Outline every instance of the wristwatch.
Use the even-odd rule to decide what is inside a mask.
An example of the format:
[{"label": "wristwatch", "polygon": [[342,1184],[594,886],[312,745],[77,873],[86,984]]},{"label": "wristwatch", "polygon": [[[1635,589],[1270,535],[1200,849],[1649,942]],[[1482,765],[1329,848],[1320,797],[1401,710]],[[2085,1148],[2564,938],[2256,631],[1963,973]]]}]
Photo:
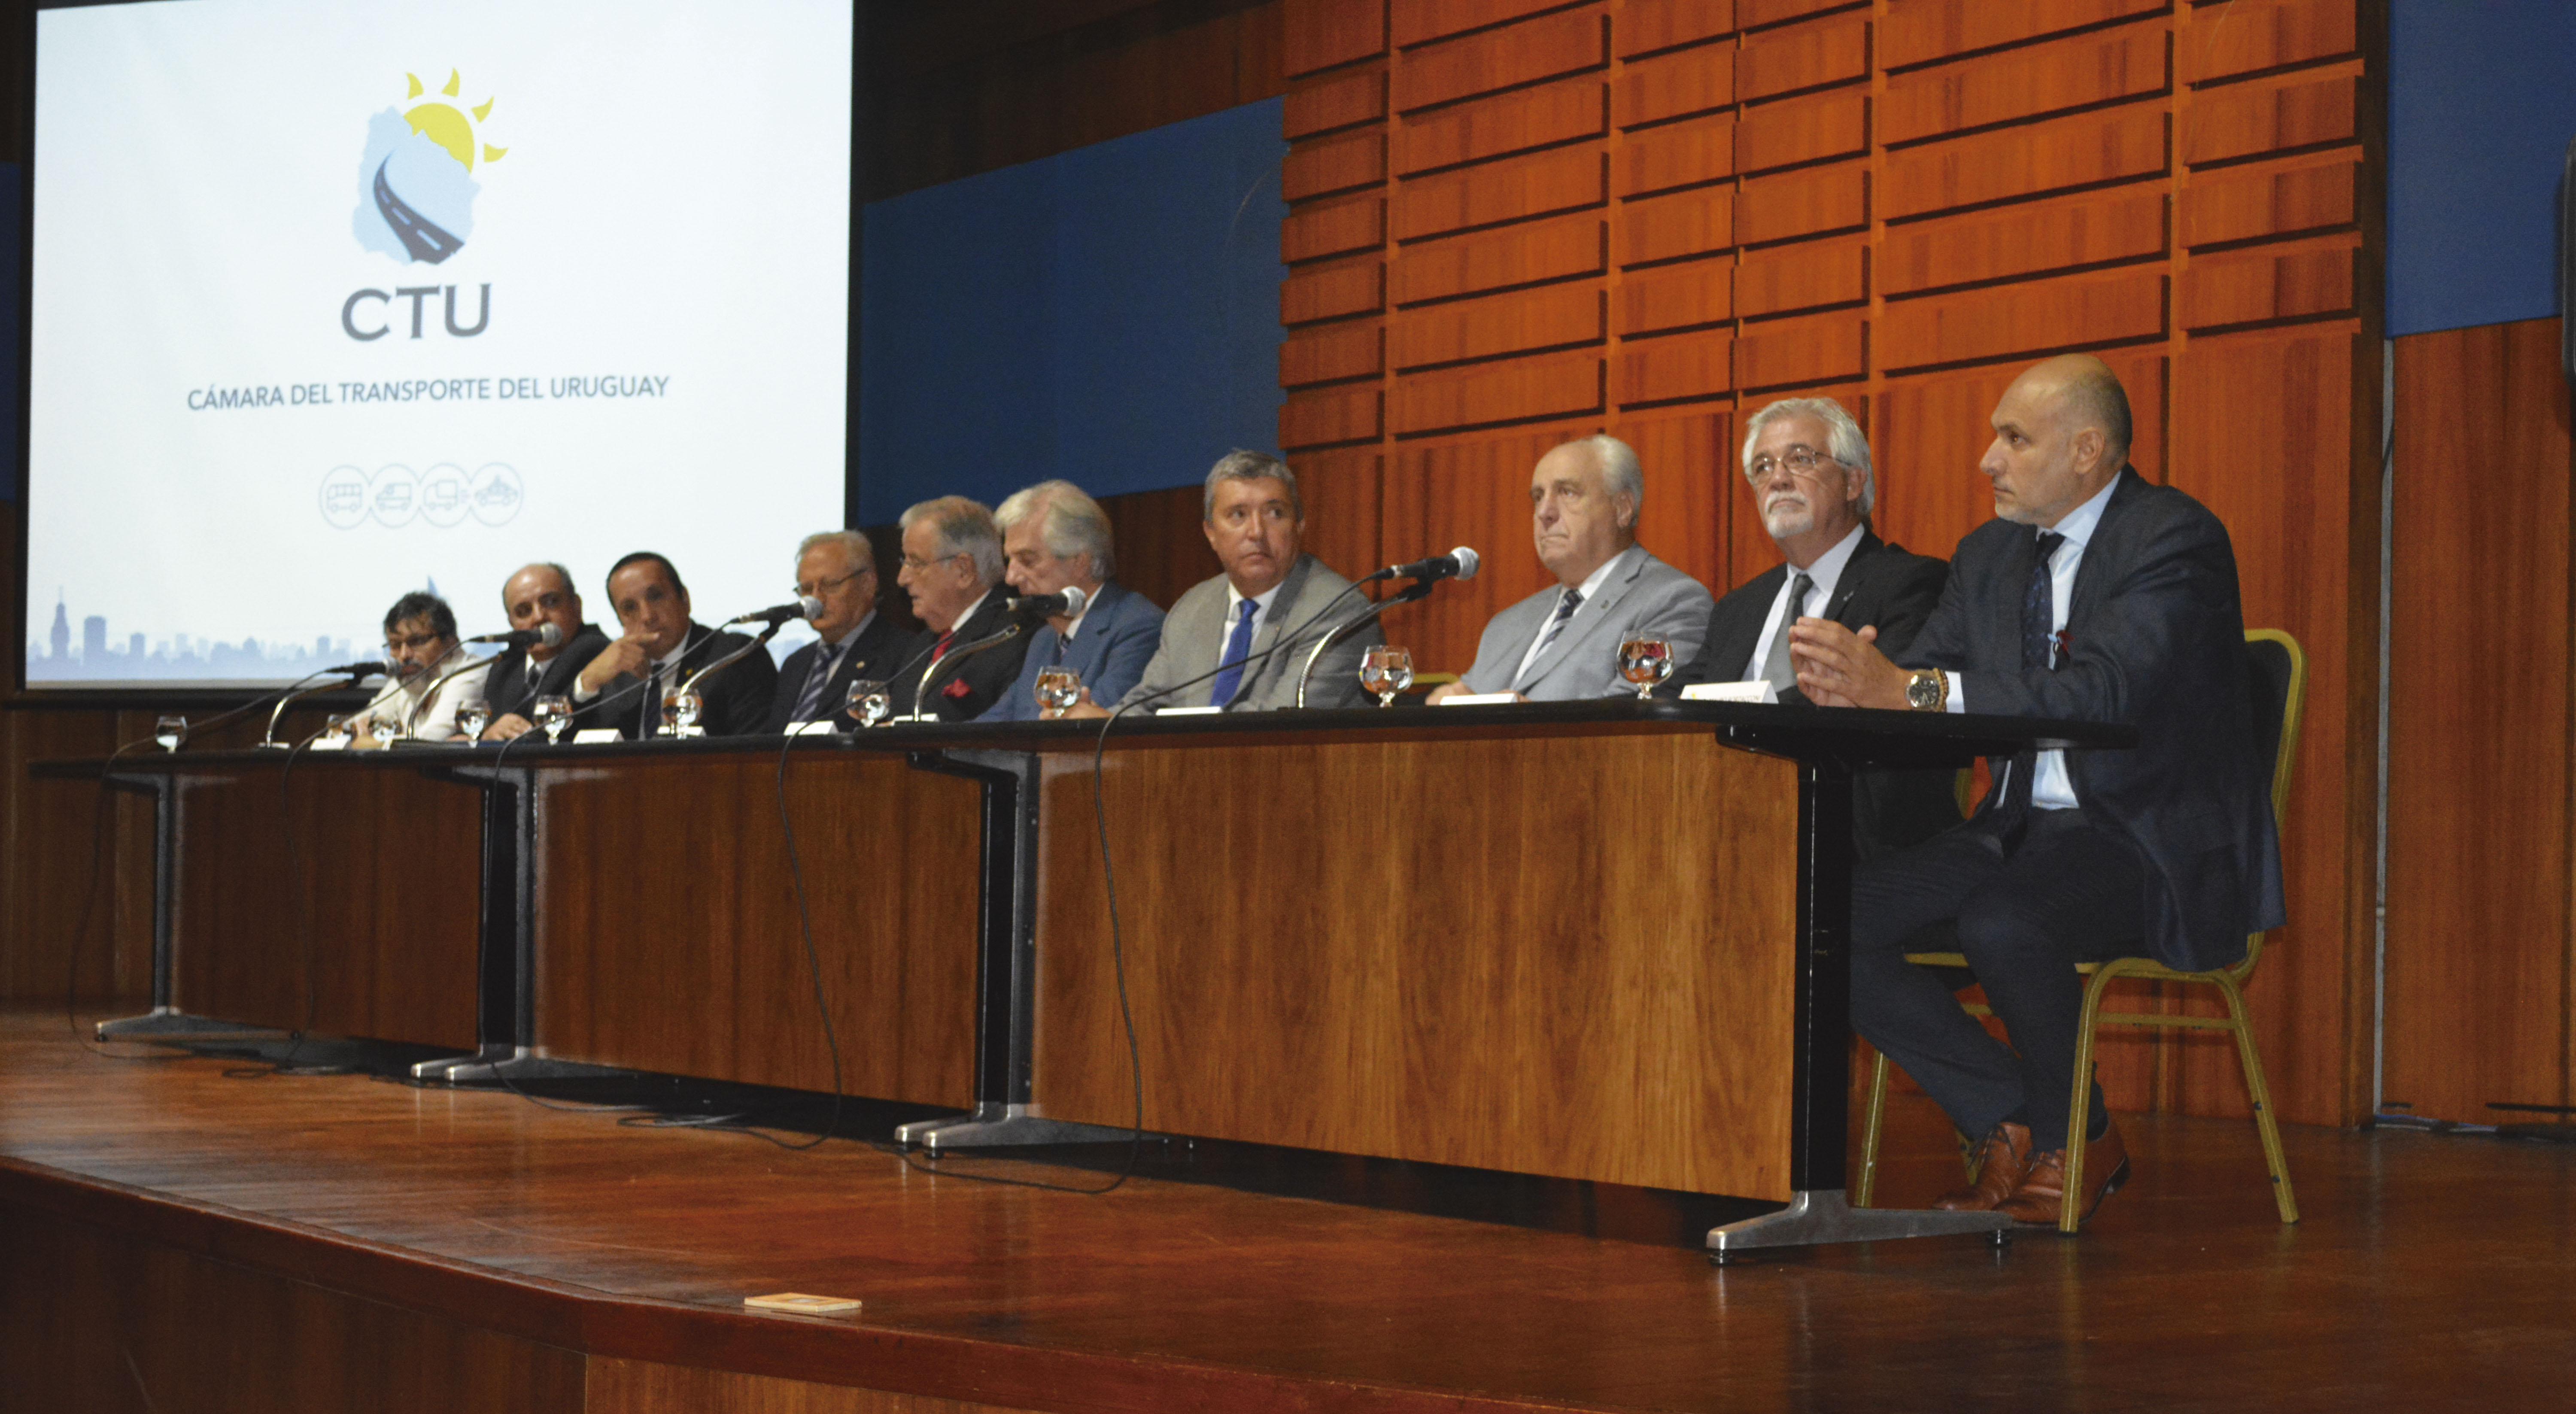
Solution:
[{"label": "wristwatch", "polygon": [[1910,674],[1906,689],[1906,696],[1909,707],[1915,710],[1939,712],[1945,709],[1948,692],[1947,674],[1937,670],[1915,670]]}]

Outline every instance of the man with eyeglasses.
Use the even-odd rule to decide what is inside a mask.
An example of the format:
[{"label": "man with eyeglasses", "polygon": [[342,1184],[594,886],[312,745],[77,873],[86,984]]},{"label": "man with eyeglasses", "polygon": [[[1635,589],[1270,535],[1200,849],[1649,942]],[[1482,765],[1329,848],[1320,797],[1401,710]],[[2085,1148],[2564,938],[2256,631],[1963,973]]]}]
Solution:
[{"label": "man with eyeglasses", "polygon": [[605,585],[623,631],[577,675],[572,695],[579,729],[615,729],[630,741],[663,735],[662,706],[667,692],[695,683],[702,703],[699,725],[707,736],[743,735],[758,731],[765,720],[778,670],[766,651],[748,650],[751,637],[709,628],[692,620],[689,595],[674,566],[658,553],[638,550],[614,563]]},{"label": "man with eyeglasses", "polygon": [[[974,720],[990,708],[1018,677],[1034,631],[1005,612],[999,585],[1006,570],[1002,539],[990,510],[974,500],[949,495],[909,507],[900,518],[903,561],[898,581],[910,593],[914,612],[925,626],[895,671],[890,696],[894,712],[954,721]],[[985,648],[974,646],[1015,626],[1018,632]]]},{"label": "man with eyeglasses", "polygon": [[453,611],[441,597],[417,590],[399,597],[384,618],[385,650],[389,670],[384,688],[358,713],[355,746],[375,746],[406,736],[425,741],[445,741],[458,736],[456,718],[459,708],[483,699],[487,665],[480,665],[459,643]]},{"label": "man with eyeglasses", "polygon": [[1665,639],[1677,661],[1687,661],[1699,648],[1711,602],[1710,591],[1685,572],[1659,559],[1636,542],[1644,491],[1642,471],[1634,450],[1616,437],[1597,435],[1559,445],[1537,461],[1529,486],[1535,553],[1557,583],[1503,610],[1486,626],[1475,661],[1458,683],[1435,689],[1428,701],[1442,704],[1465,694],[1507,694],[1520,701],[1576,700],[1631,695],[1617,664],[1619,643],[1638,636]]},{"label": "man with eyeglasses", "polygon": [[493,659],[484,694],[494,716],[482,735],[484,740],[507,741],[534,729],[532,704],[542,696],[570,694],[576,677],[609,642],[597,625],[583,621],[583,606],[569,573],[560,563],[540,562],[523,566],[504,582],[503,603],[510,627],[516,631],[538,630],[550,622],[560,630],[563,639],[552,648],[540,644],[506,649]]},{"label": "man with eyeglasses", "polygon": [[883,678],[898,665],[910,636],[877,609],[878,578],[869,541],[857,531],[842,529],[808,535],[798,546],[795,593],[820,600],[822,607],[810,621],[819,639],[792,652],[781,667],[763,731],[770,734],[784,733],[794,724],[828,721],[838,731],[854,730],[858,724],[845,711],[852,681]]}]

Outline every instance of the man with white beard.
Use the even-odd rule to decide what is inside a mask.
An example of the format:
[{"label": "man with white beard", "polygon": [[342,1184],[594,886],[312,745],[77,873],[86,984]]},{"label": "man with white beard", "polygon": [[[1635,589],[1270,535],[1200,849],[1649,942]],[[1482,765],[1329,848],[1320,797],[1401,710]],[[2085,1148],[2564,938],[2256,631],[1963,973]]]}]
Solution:
[{"label": "man with white beard", "polygon": [[[1869,444],[1843,406],[1825,397],[1774,401],[1748,419],[1741,460],[1763,525],[1786,559],[1722,597],[1711,611],[1699,653],[1659,690],[1669,698],[1691,683],[1769,680],[1784,704],[1805,705],[1790,656],[1790,627],[1801,618],[1834,620],[1857,633],[1874,630],[1874,641],[1884,652],[1902,653],[1938,604],[1948,568],[1943,560],[1915,555],[1874,535],[1869,523],[1876,490]],[[1951,772],[1865,772],[1858,781],[1856,835],[1862,858],[1919,841],[1960,822]]]}]

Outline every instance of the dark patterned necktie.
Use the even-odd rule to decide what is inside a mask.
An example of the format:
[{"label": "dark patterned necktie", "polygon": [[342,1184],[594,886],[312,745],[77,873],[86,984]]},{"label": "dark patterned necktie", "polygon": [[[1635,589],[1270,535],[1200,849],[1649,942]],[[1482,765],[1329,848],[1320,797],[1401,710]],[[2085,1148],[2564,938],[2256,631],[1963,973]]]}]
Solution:
[{"label": "dark patterned necktie", "polygon": [[813,721],[820,710],[824,691],[836,667],[840,651],[828,644],[818,643],[815,661],[790,721]]}]

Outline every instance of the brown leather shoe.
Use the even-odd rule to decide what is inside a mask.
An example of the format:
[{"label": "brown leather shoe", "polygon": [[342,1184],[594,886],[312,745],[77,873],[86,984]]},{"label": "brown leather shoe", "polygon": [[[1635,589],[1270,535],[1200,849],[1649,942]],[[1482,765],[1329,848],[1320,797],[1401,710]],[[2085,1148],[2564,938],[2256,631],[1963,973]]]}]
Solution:
[{"label": "brown leather shoe", "polygon": [[[2035,1155],[2021,1184],[1998,1209],[2019,1222],[2055,1226],[2060,1223],[2063,1210],[2066,1150],[2054,1150]],[[2116,1122],[2110,1124],[2100,1138],[2088,1142],[2085,1153],[2084,1188],[2078,1222],[2089,1221],[2105,1198],[2127,1182],[2132,1172]]]},{"label": "brown leather shoe", "polygon": [[1971,1184],[1944,1194],[1931,1205],[1936,1209],[1952,1211],[1984,1211],[1997,1209],[2018,1190],[2025,1177],[2031,1155],[2031,1134],[2027,1126],[2006,1121],[1997,1125],[1981,1143],[1976,1154],[1977,1172]]}]

